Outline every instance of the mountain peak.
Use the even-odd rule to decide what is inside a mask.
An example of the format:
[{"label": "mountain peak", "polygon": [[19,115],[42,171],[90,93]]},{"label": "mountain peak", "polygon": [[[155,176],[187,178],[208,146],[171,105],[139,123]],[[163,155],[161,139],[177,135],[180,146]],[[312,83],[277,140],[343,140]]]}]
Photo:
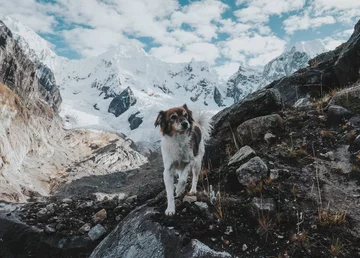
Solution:
[{"label": "mountain peak", "polygon": [[295,49],[299,52],[304,52],[311,58],[312,58],[324,52],[328,51],[325,46],[323,42],[319,39],[314,39],[316,40],[304,41],[300,41],[295,44]]}]

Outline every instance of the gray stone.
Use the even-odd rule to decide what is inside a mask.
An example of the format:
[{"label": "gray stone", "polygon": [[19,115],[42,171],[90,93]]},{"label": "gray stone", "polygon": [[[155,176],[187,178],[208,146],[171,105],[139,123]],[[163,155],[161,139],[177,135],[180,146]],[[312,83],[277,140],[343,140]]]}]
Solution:
[{"label": "gray stone", "polygon": [[97,212],[97,213],[93,215],[92,219],[94,223],[98,223],[103,221],[107,216],[107,213],[105,209],[101,209],[101,210]]},{"label": "gray stone", "polygon": [[88,233],[89,238],[94,241],[98,240],[99,239],[106,234],[106,230],[102,225],[98,224],[96,226],[91,229]]},{"label": "gray stone", "polygon": [[192,203],[197,201],[197,196],[195,195],[185,195],[183,199],[183,203],[184,202]]},{"label": "gray stone", "polygon": [[51,203],[47,205],[46,208],[46,209],[49,214],[53,214],[55,211],[55,204],[53,203]]},{"label": "gray stone", "polygon": [[208,209],[208,207],[207,203],[203,202],[199,202],[197,200],[194,204],[200,208],[200,210],[205,211],[209,210]]},{"label": "gray stone", "polygon": [[254,197],[252,201],[252,207],[258,212],[271,212],[275,211],[275,204],[273,199],[271,198],[261,199],[263,198]]},{"label": "gray stone", "polygon": [[276,134],[279,130],[280,131],[284,130],[284,121],[279,114],[273,114],[272,115],[268,115],[254,118],[246,121],[239,126],[236,131],[241,143],[244,144],[250,144],[259,140],[263,138],[266,133],[271,132]]},{"label": "gray stone", "polygon": [[246,162],[252,158],[255,157],[256,154],[255,153],[251,147],[246,145],[247,146],[244,146],[231,157],[228,164],[229,166],[232,165],[236,166],[242,164]]},{"label": "gray stone", "polygon": [[89,223],[85,223],[79,230],[80,233],[84,233],[89,232],[91,228],[91,224]]},{"label": "gray stone", "polygon": [[347,126],[348,124],[349,129],[360,128],[360,115],[357,115],[353,117],[347,122]]},{"label": "gray stone", "polygon": [[265,143],[266,142],[269,144],[275,142],[276,138],[276,136],[274,134],[270,133],[266,133],[264,136]]},{"label": "gray stone", "polygon": [[355,113],[360,113],[360,85],[356,85],[358,86],[350,87],[338,92],[334,95],[330,101],[328,106],[335,105],[341,106]]},{"label": "gray stone", "polygon": [[129,197],[128,197],[125,202],[128,203],[135,203],[136,202],[138,197],[136,196],[138,195],[134,195]]},{"label": "gray stone", "polygon": [[236,171],[236,173],[238,180],[242,185],[246,185],[250,182],[255,180],[259,180],[261,177],[263,178],[267,177],[268,172],[268,168],[267,166],[262,159],[256,156],[244,164],[239,167]]},{"label": "gray stone", "polygon": [[352,143],[351,143],[349,147],[349,151],[353,152],[357,152],[360,151],[360,135],[358,135]]},{"label": "gray stone", "polygon": [[197,240],[185,241],[184,236],[178,234],[174,229],[162,226],[158,223],[153,221],[153,216],[157,213],[153,207],[148,207],[145,205],[139,207],[130,213],[94,250],[89,258],[113,258],[117,257],[136,258],[144,257],[159,258],[173,257],[184,258],[192,257],[195,258],[212,258],[231,257],[230,253],[222,252],[218,252],[213,250],[204,244]]},{"label": "gray stone", "polygon": [[277,169],[270,169],[270,178],[273,180],[275,180],[279,178],[279,170]]},{"label": "gray stone", "polygon": [[336,124],[341,123],[345,121],[345,119],[350,118],[353,116],[353,113],[347,109],[341,106],[335,105],[330,105],[327,109],[327,121],[332,124]]},{"label": "gray stone", "polygon": [[56,231],[56,230],[53,226],[47,225],[45,227],[45,232],[48,233],[55,233]]},{"label": "gray stone", "polygon": [[296,108],[305,108],[311,105],[312,104],[310,100],[307,98],[300,98],[302,99],[298,99],[293,106]]},{"label": "gray stone", "polygon": [[41,221],[45,221],[49,216],[46,208],[43,208],[39,210],[36,214],[38,220]]},{"label": "gray stone", "polygon": [[330,151],[324,154],[320,153],[320,155],[332,161],[336,160],[335,159],[335,155],[333,151]]}]

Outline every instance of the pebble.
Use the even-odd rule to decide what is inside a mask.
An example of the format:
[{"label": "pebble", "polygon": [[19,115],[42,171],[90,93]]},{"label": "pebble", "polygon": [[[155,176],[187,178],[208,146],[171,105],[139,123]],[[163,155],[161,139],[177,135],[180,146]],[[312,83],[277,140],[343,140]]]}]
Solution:
[{"label": "pebble", "polygon": [[198,206],[200,210],[206,211],[208,208],[208,207],[207,203],[203,202],[199,202],[197,201],[196,200],[195,205]]},{"label": "pebble", "polygon": [[55,211],[55,204],[53,203],[51,203],[47,205],[46,208],[46,209],[49,214],[53,214]]},{"label": "pebble", "polygon": [[138,195],[134,195],[129,197],[128,197],[125,202],[128,203],[135,203],[136,202],[138,197],[136,196]]},{"label": "pebble", "polygon": [[36,216],[39,221],[43,221],[47,219],[48,215],[47,214],[47,209],[45,208],[43,208],[39,210],[36,214]]},{"label": "pebble", "polygon": [[95,241],[102,237],[105,233],[106,235],[106,230],[102,225],[98,224],[96,226],[91,229],[88,233],[88,237],[89,236],[91,240]]},{"label": "pebble", "polygon": [[245,244],[243,244],[242,249],[242,251],[246,251],[248,248],[249,247]]},{"label": "pebble", "polygon": [[184,202],[192,203],[197,201],[197,196],[195,195],[185,195],[183,199],[183,203]]},{"label": "pebble", "polygon": [[45,227],[45,232],[50,233],[55,233],[56,231],[56,230],[53,226],[47,225]]},{"label": "pebble", "polygon": [[88,223],[84,224],[79,230],[80,233],[85,233],[90,231],[91,227],[92,226]]},{"label": "pebble", "polygon": [[63,201],[61,202],[66,203],[71,203],[73,200],[69,198],[65,198],[61,200]]},{"label": "pebble", "polygon": [[97,213],[93,215],[92,219],[94,223],[98,223],[104,221],[102,220],[106,219],[107,215],[107,213],[105,209],[101,209],[101,210],[97,212]]}]

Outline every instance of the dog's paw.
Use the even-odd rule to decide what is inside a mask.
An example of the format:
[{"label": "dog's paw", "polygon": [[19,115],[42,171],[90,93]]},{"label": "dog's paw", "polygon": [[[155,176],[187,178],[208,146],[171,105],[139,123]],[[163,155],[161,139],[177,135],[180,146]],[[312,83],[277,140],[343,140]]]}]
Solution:
[{"label": "dog's paw", "polygon": [[167,208],[165,212],[165,215],[169,216],[173,216],[175,213],[175,209],[173,208]]}]

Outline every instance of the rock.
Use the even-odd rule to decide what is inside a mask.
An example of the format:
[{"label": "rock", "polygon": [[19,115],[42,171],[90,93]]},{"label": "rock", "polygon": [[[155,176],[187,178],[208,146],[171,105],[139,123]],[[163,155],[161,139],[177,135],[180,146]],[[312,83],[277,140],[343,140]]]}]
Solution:
[{"label": "rock", "polygon": [[333,151],[330,151],[324,154],[320,153],[320,155],[332,161],[336,160],[335,159],[335,155]]},{"label": "rock", "polygon": [[46,207],[46,211],[47,209],[48,214],[52,214],[55,213],[55,204],[53,203],[48,204]]},{"label": "rock", "polygon": [[279,178],[279,170],[277,169],[270,169],[270,178],[273,180],[275,180]]},{"label": "rock", "polygon": [[210,162],[210,158],[213,169],[220,166],[222,160],[228,160],[229,146],[231,154],[236,152],[236,146],[234,142],[234,134],[238,126],[245,121],[255,117],[267,115],[282,109],[283,105],[280,93],[276,90],[272,89],[262,89],[250,94],[240,102],[233,104],[233,105],[222,110],[212,118],[213,128],[211,135],[211,139],[206,146],[205,163]]},{"label": "rock", "polygon": [[106,219],[107,215],[107,213],[105,209],[101,209],[101,210],[97,212],[97,213],[93,215],[92,219],[94,223],[98,223],[104,221],[102,220]]},{"label": "rock", "polygon": [[208,210],[208,206],[207,203],[203,202],[198,202],[197,200],[194,204],[198,207],[199,207],[199,209],[203,211],[207,211]]},{"label": "rock", "polygon": [[56,231],[56,230],[53,226],[47,225],[45,227],[45,232],[48,233],[55,233]]},{"label": "rock", "polygon": [[91,224],[89,223],[85,223],[79,230],[79,232],[83,233],[83,234],[90,231],[91,228]]},{"label": "rock", "polygon": [[102,225],[98,224],[96,226],[91,229],[88,233],[89,238],[94,241],[98,240],[99,239],[106,234],[107,231],[106,230]]},{"label": "rock", "polygon": [[137,195],[133,195],[133,196],[128,197],[125,202],[131,204],[136,202],[137,200]]},{"label": "rock", "polygon": [[274,133],[280,131],[284,130],[284,120],[277,114],[271,114],[273,115],[268,115],[254,118],[246,121],[237,128],[236,133],[243,145],[244,144],[249,144],[255,142],[260,139],[262,139],[265,134],[270,131]]},{"label": "rock", "polygon": [[271,198],[261,199],[263,198],[254,197],[251,204],[254,209],[258,212],[271,212],[275,211],[275,204],[273,199]]},{"label": "rock", "polygon": [[360,128],[360,115],[357,115],[353,117],[347,122],[347,126],[348,124],[349,129]]},{"label": "rock", "polygon": [[349,147],[349,151],[353,152],[357,152],[360,151],[360,135],[358,135],[352,143],[351,143]]},{"label": "rock", "polygon": [[117,96],[112,100],[109,106],[108,112],[114,114],[116,118],[117,117],[119,116],[130,108],[130,106],[134,105],[136,103],[136,99],[133,92],[130,87],[128,87]]},{"label": "rock", "polygon": [[296,108],[305,108],[311,106],[312,103],[311,102],[309,99],[310,98],[300,98],[302,99],[298,99],[293,106]]},{"label": "rock", "polygon": [[[360,85],[356,85],[356,86],[349,88],[347,88],[336,93],[332,98],[329,103],[328,107],[330,108],[330,106],[335,105],[341,106],[347,109],[352,112],[360,114]],[[359,39],[359,43],[360,45],[360,41]]]},{"label": "rock", "polygon": [[264,136],[264,137],[265,142],[269,143],[267,144],[274,143],[276,139],[276,136],[271,133],[266,133]]},{"label": "rock", "polygon": [[223,103],[223,98],[218,88],[215,85],[214,90],[214,100],[216,104],[220,107],[226,106]]},{"label": "rock", "polygon": [[183,199],[183,203],[184,202],[192,203],[197,201],[197,196],[195,195],[185,195]]},{"label": "rock", "polygon": [[344,122],[346,118],[347,119],[350,118],[354,115],[352,112],[345,108],[341,106],[334,105],[330,105],[327,109],[327,122],[331,124],[339,124]]},{"label": "rock", "polygon": [[245,252],[248,248],[246,244],[243,244],[242,248],[242,252],[243,250]]},{"label": "rock", "polygon": [[64,203],[68,203],[66,204],[71,203],[73,202],[73,200],[69,198],[66,198],[62,199],[63,204]]},{"label": "rock", "polygon": [[252,158],[256,156],[256,155],[252,148],[251,147],[246,145],[247,146],[244,146],[231,157],[229,161],[228,166],[232,165],[237,166],[242,164],[246,162]]},{"label": "rock", "polygon": [[251,181],[258,180],[262,177],[263,178],[267,177],[268,172],[268,168],[267,166],[262,159],[256,156],[244,164],[239,167],[236,171],[236,173],[238,180],[241,184],[245,186]]},{"label": "rock", "polygon": [[36,214],[37,219],[40,221],[44,221],[48,219],[49,217],[49,216],[48,212],[46,208],[43,208],[39,210]]},{"label": "rock", "polygon": [[141,112],[137,112],[134,114],[130,115],[130,118],[129,116],[128,121],[130,125],[130,129],[133,130],[137,128],[142,124],[143,120],[143,118],[141,117],[137,117],[137,115]]},{"label": "rock", "polygon": [[218,252],[211,249],[209,247],[197,240],[185,241],[184,236],[176,234],[176,231],[160,225],[152,219],[156,213],[155,208],[143,205],[133,211],[95,248],[90,258],[96,258],[100,257],[104,258],[123,257],[129,258],[142,257],[163,258],[170,257],[187,258],[189,257],[200,258],[231,257],[231,255],[225,252]]}]

